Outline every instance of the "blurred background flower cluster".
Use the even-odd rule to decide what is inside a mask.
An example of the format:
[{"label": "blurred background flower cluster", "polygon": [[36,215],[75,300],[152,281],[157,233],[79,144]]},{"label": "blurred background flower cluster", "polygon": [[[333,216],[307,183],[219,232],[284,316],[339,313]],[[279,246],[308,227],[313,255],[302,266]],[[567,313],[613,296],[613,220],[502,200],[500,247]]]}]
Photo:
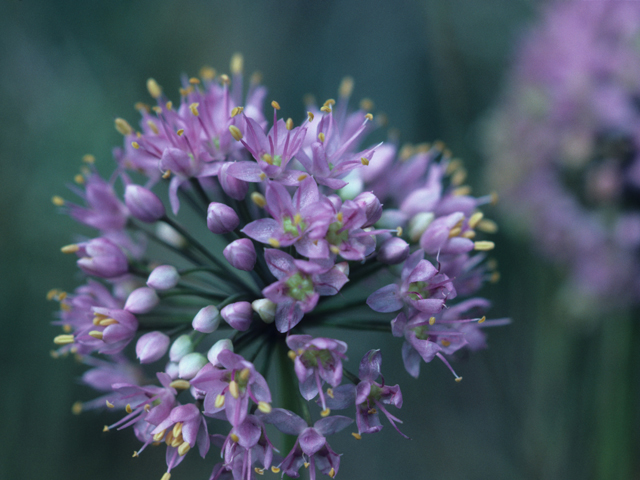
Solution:
[{"label": "blurred background flower cluster", "polygon": [[[480,293],[493,300],[493,317],[511,316],[512,325],[492,331],[489,348],[461,367],[465,382],[455,383],[446,369],[423,366],[421,378],[404,390],[407,441],[390,430],[357,443],[350,435],[335,436],[334,449],[349,452],[341,466],[341,478],[503,478],[508,479],[637,478],[640,423],[638,407],[640,317],[637,308],[639,226],[635,223],[639,174],[632,169],[638,144],[638,102],[640,87],[640,8],[626,7],[599,26],[609,4],[634,2],[579,2],[559,13],[532,0],[465,2],[432,0],[364,1],[360,0],[186,1],[91,2],[6,0],[0,20],[0,206],[0,299],[3,332],[0,336],[0,366],[7,389],[0,398],[3,426],[0,478],[148,478],[152,467],[164,461],[162,450],[131,459],[139,444],[130,433],[100,433],[114,419],[100,413],[71,414],[72,405],[93,395],[78,380],[85,368],[71,358],[52,360],[52,306],[44,297],[53,286],[70,291],[79,283],[74,265],[58,249],[74,240],[71,220],[56,213],[50,197],[65,193],[86,154],[95,154],[97,169],[106,175],[112,170],[111,149],[122,142],[112,123],[117,116],[136,122],[135,102],[147,99],[146,78],[153,77],[177,98],[180,74],[196,75],[204,64],[225,70],[234,51],[243,52],[247,72],[260,71],[272,98],[291,111],[302,111],[304,94],[330,98],[345,75],[355,78],[354,99],[371,98],[402,144],[439,139],[464,160],[475,195],[496,189],[504,202],[484,213],[501,224],[493,254],[502,280]],[[186,459],[179,478],[207,478],[212,465]],[[357,333],[348,342],[397,346],[401,341],[375,333]],[[409,379],[398,356],[388,356],[384,366]],[[592,258],[605,244],[606,259]],[[589,277],[604,288],[584,286]],[[585,240],[577,246],[570,243],[574,237]]]}]

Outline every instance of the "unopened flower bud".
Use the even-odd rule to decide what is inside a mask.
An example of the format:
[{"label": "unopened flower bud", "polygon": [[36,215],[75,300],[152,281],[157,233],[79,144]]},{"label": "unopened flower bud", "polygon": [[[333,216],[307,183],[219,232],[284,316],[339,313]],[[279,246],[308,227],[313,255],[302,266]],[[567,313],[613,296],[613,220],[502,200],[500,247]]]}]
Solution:
[{"label": "unopened flower bud", "polygon": [[223,250],[223,255],[231,265],[240,270],[249,271],[253,270],[256,262],[256,252],[253,243],[250,239],[242,238],[244,239],[239,239],[232,242]]},{"label": "unopened flower bud", "polygon": [[253,313],[252,306],[249,302],[243,301],[239,302],[233,303],[224,307],[221,311],[222,318],[233,328],[240,331],[244,331],[248,329],[252,320]]},{"label": "unopened flower bud", "polygon": [[176,230],[171,226],[163,222],[155,223],[156,227],[156,234],[160,239],[173,246],[180,249],[185,248],[187,242],[185,238]]},{"label": "unopened flower bud", "polygon": [[188,380],[194,377],[199,372],[202,367],[208,363],[208,361],[206,357],[200,353],[194,352],[195,353],[190,353],[181,358],[179,362],[179,377]]},{"label": "unopened flower bud", "polygon": [[223,234],[231,232],[239,225],[239,218],[235,211],[230,207],[221,203],[212,202],[209,205],[207,212],[207,225],[210,231],[216,234]]},{"label": "unopened flower bud", "polygon": [[179,376],[179,364],[176,362],[170,362],[172,361],[168,362],[165,368],[165,373],[173,380],[177,379]]},{"label": "unopened flower bud", "polygon": [[434,220],[435,216],[433,212],[420,212],[411,219],[409,223],[409,237],[413,242],[417,242],[433,220]]},{"label": "unopened flower bud", "polygon": [[170,289],[176,286],[180,278],[180,276],[176,268],[170,265],[162,265],[155,268],[148,277],[147,284],[148,286],[157,290],[165,290]]},{"label": "unopened flower bud", "polygon": [[373,226],[382,216],[382,205],[376,195],[371,192],[363,192],[357,196],[354,200],[359,206],[365,210],[366,217],[366,221],[363,227]]},{"label": "unopened flower bud", "polygon": [[142,287],[135,290],[129,295],[125,304],[124,309],[135,314],[140,314],[149,312],[159,303],[159,299],[154,289],[147,287]]},{"label": "unopened flower bud", "polygon": [[217,367],[218,364],[218,355],[224,350],[228,350],[232,352],[234,351],[233,344],[230,339],[221,339],[214,344],[209,350],[207,354],[207,357],[210,363]]},{"label": "unopened flower bud", "polygon": [[221,168],[218,175],[218,179],[222,188],[227,195],[236,200],[243,200],[247,193],[249,184],[232,176],[227,173],[228,169],[232,162],[225,162]]},{"label": "unopened flower bud", "polygon": [[253,310],[258,313],[261,319],[266,323],[271,323],[275,320],[276,304],[269,300],[264,298],[253,301],[251,305]]},{"label": "unopened flower bud", "polygon": [[126,256],[116,244],[104,238],[97,238],[78,245],[77,255],[81,258],[76,263],[85,273],[104,278],[114,278],[125,274],[128,270],[128,261]]},{"label": "unopened flower bud", "polygon": [[203,308],[197,313],[192,322],[192,326],[194,330],[204,333],[212,333],[217,329],[221,321],[218,308],[214,305],[210,305]]},{"label": "unopened flower bud", "polygon": [[136,345],[136,355],[142,364],[151,363],[156,361],[163,357],[167,351],[171,339],[164,333],[158,331],[154,331],[145,334],[140,337]]},{"label": "unopened flower bud", "polygon": [[348,277],[349,275],[350,270],[348,262],[340,262],[335,265],[335,268],[341,272],[346,276]]},{"label": "unopened flower bud", "polygon": [[175,340],[171,346],[169,353],[170,360],[173,362],[177,362],[183,357],[187,354],[192,352],[194,347],[191,339],[189,335],[185,334],[179,337]]},{"label": "unopened flower bud", "polygon": [[408,243],[402,239],[397,237],[393,237],[383,242],[378,252],[377,259],[383,263],[393,265],[403,262],[410,254],[410,248]]},{"label": "unopened flower bud", "polygon": [[127,206],[132,216],[139,220],[147,223],[151,223],[157,221],[165,215],[165,209],[161,200],[152,192],[142,186],[131,184],[126,187],[124,198]]}]

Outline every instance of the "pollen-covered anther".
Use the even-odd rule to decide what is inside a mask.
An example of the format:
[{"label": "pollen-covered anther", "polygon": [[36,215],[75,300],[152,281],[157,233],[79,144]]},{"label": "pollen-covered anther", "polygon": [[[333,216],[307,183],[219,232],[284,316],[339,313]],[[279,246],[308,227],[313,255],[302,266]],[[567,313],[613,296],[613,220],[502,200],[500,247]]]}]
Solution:
[{"label": "pollen-covered anther", "polygon": [[477,226],[482,219],[483,217],[483,213],[481,212],[474,212],[476,213],[472,214],[468,221],[469,227],[473,229]]},{"label": "pollen-covered anther", "polygon": [[303,464],[305,468],[309,468],[310,464],[309,462],[304,462]]},{"label": "pollen-covered anther", "polygon": [[279,248],[280,247],[280,243],[277,239],[273,238],[270,238],[269,237],[268,242],[271,246],[275,248]]},{"label": "pollen-covered anther", "polygon": [[162,90],[158,83],[157,83],[155,79],[151,78],[149,78],[146,83],[147,89],[152,98],[157,98],[161,96]]},{"label": "pollen-covered anther", "polygon": [[231,58],[230,65],[230,69],[233,75],[234,74],[238,74],[242,73],[243,69],[243,65],[244,61],[243,56],[241,53],[234,53],[232,57]]},{"label": "pollen-covered anther", "polygon": [[474,243],[474,249],[480,251],[486,251],[493,250],[495,247],[495,243],[491,241],[477,241],[475,242]]},{"label": "pollen-covered anther", "polygon": [[295,351],[291,350],[289,350],[287,354],[289,358],[294,362],[297,357],[297,355]]},{"label": "pollen-covered anther", "polygon": [[285,123],[286,129],[288,130],[292,130],[294,127],[294,123],[292,118],[288,118]]},{"label": "pollen-covered anther", "polygon": [[165,105],[166,109],[168,110],[172,110],[173,106],[173,105],[172,101],[168,101]]},{"label": "pollen-covered anther", "polygon": [[150,404],[145,404],[144,409],[144,411],[148,413],[151,409],[152,408]]},{"label": "pollen-covered anther", "polygon": [[212,80],[215,78],[216,74],[216,70],[213,68],[209,66],[204,66],[200,69],[199,73],[200,77],[204,80]]},{"label": "pollen-covered anther", "polygon": [[93,330],[95,331],[91,331],[87,334],[92,337],[96,339],[101,340],[103,339],[103,332],[101,331]]},{"label": "pollen-covered anther", "polygon": [[199,116],[198,108],[199,104],[198,102],[195,102],[190,104],[189,108],[192,114],[197,117],[198,116]]},{"label": "pollen-covered anther", "polygon": [[133,141],[132,143],[131,141],[131,146],[135,149],[139,149],[140,147],[139,143],[135,141]]},{"label": "pollen-covered anther", "polygon": [[132,458],[136,458],[139,457],[138,451],[134,451],[132,457]]},{"label": "pollen-covered anther", "polygon": [[463,377],[457,377],[456,376],[455,381],[459,383],[460,382],[462,381]]},{"label": "pollen-covered anther", "polygon": [[171,473],[167,472],[161,477],[161,480],[170,480],[171,476]]},{"label": "pollen-covered anther", "polygon": [[256,205],[261,208],[264,208],[266,205],[266,198],[261,193],[257,192],[253,192],[251,195],[251,199],[255,205]]},{"label": "pollen-covered anther", "polygon": [[234,125],[230,125],[232,126],[229,126],[229,130],[232,136],[236,141],[240,141],[243,137],[242,133],[239,128]]},{"label": "pollen-covered anther", "polygon": [[166,432],[166,435],[164,439],[166,445],[170,447],[173,442],[175,437],[173,435],[172,430],[170,430]]},{"label": "pollen-covered anther", "polygon": [[497,283],[500,279],[500,273],[496,271],[491,274],[490,279],[489,279],[491,283]]},{"label": "pollen-covered anther", "polygon": [[180,456],[184,456],[190,449],[191,447],[189,443],[185,441],[183,441],[178,448],[178,453]]},{"label": "pollen-covered anther", "polygon": [[452,175],[451,179],[451,183],[456,186],[461,185],[465,181],[467,177],[467,170],[461,167]]},{"label": "pollen-covered anther", "polygon": [[483,232],[493,234],[493,233],[497,233],[498,229],[498,225],[493,221],[489,219],[482,219],[477,225],[477,229]]},{"label": "pollen-covered anther", "polygon": [[94,164],[95,162],[95,156],[91,154],[86,154],[82,157],[82,161],[87,164]]},{"label": "pollen-covered anther", "polygon": [[171,382],[169,386],[177,390],[186,390],[190,388],[191,387],[190,382],[186,381],[188,380],[179,379]]},{"label": "pollen-covered anther", "polygon": [[277,466],[272,466],[271,469],[272,472],[277,474],[278,473],[280,472],[280,468],[276,467]]},{"label": "pollen-covered anther", "polygon": [[456,188],[452,191],[452,195],[455,196],[467,196],[471,194],[472,190],[470,186],[466,185]]},{"label": "pollen-covered anther", "polygon": [[270,154],[266,153],[262,155],[261,159],[267,163],[267,164],[272,165],[273,165],[273,158]]},{"label": "pollen-covered anther", "polygon": [[376,408],[370,408],[367,412],[369,415],[373,415],[377,413],[378,413]]},{"label": "pollen-covered anther", "polygon": [[59,293],[59,290],[57,289],[52,289],[48,291],[46,297],[47,300],[50,301],[57,297]]},{"label": "pollen-covered anther", "polygon": [[81,185],[85,183],[85,181],[84,177],[80,174],[76,174],[74,177],[74,181],[78,184]]},{"label": "pollen-covered anther", "polygon": [[436,318],[432,316],[433,317],[430,317],[429,321],[429,325],[434,325],[436,321]]},{"label": "pollen-covered anther", "polygon": [[331,107],[326,105],[320,108],[321,111],[325,113],[331,113]]},{"label": "pollen-covered anther", "polygon": [[170,178],[171,174],[172,173],[170,169],[168,169],[162,174],[162,178],[166,180],[166,179]]},{"label": "pollen-covered anther", "polygon": [[106,406],[109,408],[115,408],[115,405],[108,400],[106,400]]},{"label": "pollen-covered anther", "polygon": [[98,325],[101,326],[105,327],[119,323],[116,319],[112,318],[106,318],[98,321]]},{"label": "pollen-covered anther", "polygon": [[197,85],[201,83],[199,79],[195,77],[191,77],[189,80],[189,83],[192,85]]},{"label": "pollen-covered anther", "polygon": [[335,468],[332,467],[329,472],[328,475],[332,478],[334,478],[336,474]]},{"label": "pollen-covered anther", "polygon": [[242,382],[246,382],[249,378],[250,374],[250,370],[247,368],[245,368],[241,370],[238,377]]},{"label": "pollen-covered anther", "polygon": [[66,324],[62,326],[63,331],[66,333],[70,333],[72,330],[72,329],[71,325],[67,324]]},{"label": "pollen-covered anther", "polygon": [[319,138],[320,142],[324,142],[325,140],[325,134],[322,132],[321,131],[318,135],[318,140]]},{"label": "pollen-covered anther", "polygon": [[186,88],[179,88],[180,95],[183,97],[185,97],[187,96],[194,91],[194,90],[193,86],[190,86]]},{"label": "pollen-covered anther", "polygon": [[365,157],[361,157],[361,161],[362,165],[367,166],[369,165],[369,160]]},{"label": "pollen-covered anther", "polygon": [[267,180],[266,179],[267,177],[265,173],[263,172],[261,173],[260,173],[259,177],[261,181]]},{"label": "pollen-covered anther", "polygon": [[373,119],[373,115],[370,113],[368,113],[365,115],[365,119],[369,121],[372,121]]},{"label": "pollen-covered anther", "polygon": [[331,244],[329,248],[332,253],[336,254],[336,255],[340,253],[340,249],[336,246]]},{"label": "pollen-covered anther", "polygon": [[398,237],[402,237],[403,233],[403,228],[400,226],[399,226],[396,228],[396,232]]},{"label": "pollen-covered anther", "polygon": [[258,410],[263,413],[267,414],[271,412],[272,410],[272,408],[270,404],[266,402],[262,401],[261,401],[259,402],[258,403]]},{"label": "pollen-covered anther", "polygon": [[368,98],[364,98],[360,101],[359,105],[362,110],[369,111],[373,110],[374,106],[374,102],[370,99]]},{"label": "pollen-covered anther", "polygon": [[182,136],[184,133],[184,129],[180,129],[176,131],[176,132],[178,136]]},{"label": "pollen-covered anther", "polygon": [[485,322],[486,318],[486,316],[484,316],[478,320],[479,325],[480,324]]},{"label": "pollen-covered anther", "polygon": [[476,236],[476,232],[472,230],[468,230],[460,235],[461,237],[469,239],[474,239]]},{"label": "pollen-covered anther", "polygon": [[234,380],[232,380],[229,384],[229,392],[232,396],[232,397],[236,399],[239,398],[239,390],[238,383]]},{"label": "pollen-covered anther", "polygon": [[65,203],[64,199],[61,197],[56,195],[52,197],[52,203],[57,206],[63,206]]},{"label": "pollen-covered anther", "polygon": [[234,107],[231,111],[231,115],[230,113],[231,118],[232,118],[243,112],[244,108],[241,106],[236,106],[238,107]]},{"label": "pollen-covered anther", "polygon": [[328,407],[320,412],[320,415],[323,417],[328,417],[326,416],[330,415],[331,411]]},{"label": "pollen-covered anther", "polygon": [[121,118],[116,118],[114,122],[116,130],[121,134],[125,136],[130,135],[133,131],[132,127],[131,127],[127,121]]},{"label": "pollen-covered anther", "polygon": [[340,212],[336,215],[336,218],[338,222],[342,222],[343,220],[343,214],[344,213]]},{"label": "pollen-covered anther", "polygon": [[258,468],[260,467],[255,467],[254,469],[255,473],[257,473],[259,475],[264,475],[264,469]]},{"label": "pollen-covered anther", "polygon": [[333,399],[334,397],[334,393],[332,388],[327,388],[326,392],[329,397]]},{"label": "pollen-covered anther", "polygon": [[333,99],[329,99],[324,102],[323,106],[331,106],[335,105],[336,101]]},{"label": "pollen-covered anther", "polygon": [[220,394],[219,393],[216,397],[214,405],[215,405],[215,408],[221,408],[225,403],[225,396]]},{"label": "pollen-covered anther", "polygon": [[105,425],[102,430],[104,432],[108,432],[110,431],[108,426],[106,425]]},{"label": "pollen-covered anther", "polygon": [[238,443],[239,439],[238,435],[234,434],[236,433],[231,433],[233,434],[230,434],[230,437],[233,442]]},{"label": "pollen-covered anther", "polygon": [[80,248],[77,244],[71,244],[69,245],[64,246],[61,248],[61,252],[66,254],[70,254],[78,252]]},{"label": "pollen-covered anther", "polygon": [[363,439],[362,438],[361,434],[360,434],[356,432],[352,432],[351,434],[355,439],[359,440]]},{"label": "pollen-covered anther", "polygon": [[448,236],[450,237],[448,238],[453,238],[459,236],[461,233],[462,229],[459,227],[455,227],[451,229]]},{"label": "pollen-covered anther", "polygon": [[176,448],[174,447],[179,447],[184,441],[184,440],[181,435],[177,437],[173,436],[170,446]]},{"label": "pollen-covered anther", "polygon": [[163,113],[162,112],[162,108],[159,106],[156,106],[152,107],[152,110],[157,114]]},{"label": "pollen-covered anther", "polygon": [[297,177],[298,182],[299,181],[302,181],[307,178],[308,175],[304,174],[303,174]]},{"label": "pollen-covered anther", "polygon": [[75,340],[74,335],[65,334],[63,335],[59,335],[54,338],[54,343],[58,345],[64,345],[74,343]]},{"label": "pollen-covered anther", "polygon": [[279,110],[280,110],[281,107],[277,101],[273,100],[271,103],[271,105],[274,109]]},{"label": "pollen-covered anther", "polygon": [[230,79],[228,75],[226,74],[222,74],[220,77],[220,79],[221,83],[227,85],[230,83]]},{"label": "pollen-covered anther", "polygon": [[161,441],[164,437],[166,432],[166,430],[163,430],[153,435],[153,440],[157,442]]},{"label": "pollen-covered anther", "polygon": [[313,113],[309,111],[310,112],[307,112],[308,117],[308,121],[311,122],[312,122],[314,118],[314,114]]},{"label": "pollen-covered anther", "polygon": [[451,342],[445,339],[442,339],[441,342],[442,345],[446,347],[450,346],[451,344]]},{"label": "pollen-covered anther", "polygon": [[81,402],[76,402],[72,405],[72,409],[71,410],[74,415],[78,415],[83,412],[82,411],[83,407]]}]

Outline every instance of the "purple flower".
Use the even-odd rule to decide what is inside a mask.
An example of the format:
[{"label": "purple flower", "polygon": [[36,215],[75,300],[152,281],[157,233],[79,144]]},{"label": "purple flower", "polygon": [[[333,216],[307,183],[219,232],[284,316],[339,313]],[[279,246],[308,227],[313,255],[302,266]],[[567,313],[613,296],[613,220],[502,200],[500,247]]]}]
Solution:
[{"label": "purple flower", "polygon": [[87,207],[83,207],[70,203],[66,203],[70,215],[79,222],[104,232],[109,231],[122,231],[127,221],[129,213],[126,206],[120,201],[116,195],[112,185],[103,180],[97,173],[91,173],[84,181],[85,191],[75,188],[74,191],[85,200]]},{"label": "purple flower", "polygon": [[132,216],[139,220],[147,223],[151,223],[159,220],[164,217],[166,212],[162,201],[151,191],[139,185],[130,184],[126,186],[125,195],[125,202]]},{"label": "purple flower", "polygon": [[255,248],[251,240],[244,238],[243,239],[239,239],[232,242],[223,250],[223,254],[226,259],[231,265],[240,270],[249,271],[253,270],[257,258]]},{"label": "purple flower", "polygon": [[77,265],[87,274],[105,278],[112,278],[124,275],[128,270],[128,261],[126,256],[118,246],[111,241],[105,238],[97,238],[79,244],[70,246],[69,251],[74,251],[80,259],[77,261]]},{"label": "purple flower", "polygon": [[166,334],[158,331],[155,331],[142,335],[139,339],[136,345],[136,355],[140,362],[141,363],[151,363],[157,361],[165,355],[169,347],[170,339]]},{"label": "purple flower", "polygon": [[230,207],[221,203],[211,202],[208,207],[207,214],[207,225],[210,231],[217,234],[223,234],[231,232],[238,226],[240,221],[235,211]]}]

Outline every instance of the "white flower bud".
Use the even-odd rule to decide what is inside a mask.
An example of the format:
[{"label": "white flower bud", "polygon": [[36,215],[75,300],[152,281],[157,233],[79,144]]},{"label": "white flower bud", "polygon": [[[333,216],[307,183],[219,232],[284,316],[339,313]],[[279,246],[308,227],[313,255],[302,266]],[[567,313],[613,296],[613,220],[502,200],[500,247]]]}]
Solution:
[{"label": "white flower bud", "polygon": [[205,366],[208,362],[207,358],[200,353],[194,352],[186,355],[179,361],[179,377],[188,380],[194,377],[199,372],[201,368]]},{"label": "white flower bud", "polygon": [[184,334],[177,338],[173,343],[170,349],[169,354],[170,360],[173,362],[177,362],[183,357],[187,354],[192,352],[194,348],[190,335]]},{"label": "white flower bud", "polygon": [[173,380],[177,379],[179,375],[179,364],[176,362],[168,362],[165,368],[165,373]]},{"label": "white flower bud", "polygon": [[176,286],[180,278],[180,276],[176,268],[170,265],[162,265],[155,268],[148,277],[147,284],[148,286],[157,290],[165,290],[170,289]]},{"label": "white flower bud", "polygon": [[276,304],[269,300],[264,298],[253,301],[251,305],[254,311],[257,312],[260,317],[264,322],[268,324],[273,322],[275,318]]},{"label": "white flower bud", "polygon": [[207,354],[207,357],[210,363],[217,367],[218,361],[217,359],[219,354],[224,350],[229,350],[232,352],[234,351],[233,344],[230,339],[221,339],[214,344],[209,350]]},{"label": "white flower bud", "polygon": [[204,333],[212,333],[217,329],[221,321],[221,318],[219,314],[219,310],[214,305],[210,305],[203,308],[197,313],[192,322],[192,326],[194,330]]}]

